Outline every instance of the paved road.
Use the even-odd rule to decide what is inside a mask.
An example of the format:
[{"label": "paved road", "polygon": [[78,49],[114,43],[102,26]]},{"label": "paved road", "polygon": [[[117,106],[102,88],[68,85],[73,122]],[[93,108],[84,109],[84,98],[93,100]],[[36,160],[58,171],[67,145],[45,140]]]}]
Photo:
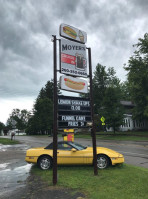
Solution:
[{"label": "paved road", "polygon": [[[125,163],[137,166],[148,168],[148,141],[138,141],[140,142],[134,141],[107,141],[97,140],[97,146],[106,147],[117,151],[123,154],[125,158]],[[51,142],[52,142],[53,137],[28,136],[17,136],[16,139],[23,142],[28,145],[32,147],[45,146]],[[92,141],[88,139],[81,139],[76,138],[75,141],[88,146],[92,146]],[[62,138],[59,138],[59,140],[62,140]]]},{"label": "paved road", "polygon": [[[15,140],[18,140],[22,142],[22,144],[5,146],[6,145],[0,145],[0,191],[1,189],[0,195],[0,199],[3,198],[11,198],[12,194],[17,192],[13,191],[21,187],[25,186],[25,181],[29,174],[31,167],[31,165],[26,163],[24,159],[25,159],[25,154],[27,149],[32,147],[36,147],[45,146],[52,142],[53,137],[37,136],[16,136]],[[148,142],[142,142],[144,141],[139,142],[123,141],[105,141],[97,140],[97,146],[100,146],[109,148],[117,151],[123,154],[125,158],[125,163],[129,164],[146,168],[148,168]],[[76,138],[75,141],[84,145],[88,146],[92,146],[92,142],[91,139],[84,139]],[[58,139],[62,141],[62,137]]]}]

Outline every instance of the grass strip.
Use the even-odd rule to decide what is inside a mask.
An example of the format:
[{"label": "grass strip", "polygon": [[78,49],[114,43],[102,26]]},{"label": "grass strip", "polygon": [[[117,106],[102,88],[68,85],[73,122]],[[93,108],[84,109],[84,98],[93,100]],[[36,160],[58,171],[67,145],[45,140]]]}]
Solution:
[{"label": "grass strip", "polygon": [[0,144],[7,145],[19,144],[21,142],[14,140],[13,140],[6,138],[0,138]]},{"label": "grass strip", "polygon": [[[148,170],[140,167],[136,167],[124,164],[123,165],[111,167],[107,169],[103,170],[98,170],[98,176],[93,175],[93,166],[62,166],[58,167],[58,185],[63,187],[72,189],[76,191],[76,190],[80,192],[85,193],[87,199],[96,199],[100,198],[107,199],[143,199],[147,199],[148,195],[148,191],[147,187],[148,181]],[[45,171],[41,170],[36,166],[32,167],[32,172],[37,175],[41,176],[42,179],[48,182],[49,185],[52,186],[52,170]]]},{"label": "grass strip", "polygon": [[[103,140],[111,140],[126,141],[148,141],[148,137],[133,136],[119,135],[96,135],[96,139]],[[91,136],[89,135],[82,134],[78,134],[74,136],[76,137],[75,138],[91,139]]]}]

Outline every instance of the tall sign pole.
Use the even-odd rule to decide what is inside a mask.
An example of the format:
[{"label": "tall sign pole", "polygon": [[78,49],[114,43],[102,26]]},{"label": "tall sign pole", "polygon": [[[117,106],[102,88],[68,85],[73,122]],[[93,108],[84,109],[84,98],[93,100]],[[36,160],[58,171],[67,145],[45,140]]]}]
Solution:
[{"label": "tall sign pole", "polygon": [[[65,24],[61,24],[60,29],[60,36],[67,39],[60,39],[60,58],[59,56],[60,64],[60,69],[58,71],[64,75],[60,77],[60,87],[61,89],[73,92],[88,93],[88,86],[87,81],[83,78],[90,78],[90,98],[84,98],[60,96],[57,95],[57,44],[57,40],[56,35],[52,35],[53,37],[53,50],[54,54],[53,54],[54,88],[54,103],[53,140],[53,185],[57,185],[57,132],[58,128],[87,128],[88,124],[92,121],[92,132],[91,130],[93,149],[94,172],[94,176],[98,174],[97,165],[96,142],[96,136],[94,122],[94,116],[92,82],[92,76],[91,53],[91,49],[86,47],[87,35],[85,32],[71,26]],[[86,49],[88,49],[89,65],[89,76],[87,72],[87,62]]]},{"label": "tall sign pole", "polygon": [[92,71],[91,56],[91,48],[88,48],[89,65],[89,69],[90,81],[90,99],[91,109],[92,125],[92,129],[91,133],[92,135],[93,151],[94,168],[94,175],[97,175],[98,173],[97,165],[97,161],[96,146],[96,135],[94,123],[94,110],[93,105],[94,107],[93,98],[92,83]]},{"label": "tall sign pole", "polygon": [[54,75],[53,73],[54,77],[54,114],[53,131],[53,185],[56,185],[57,183],[57,43],[56,45],[57,41],[55,34],[54,36],[53,34],[53,50],[54,54],[53,57],[53,61]]}]

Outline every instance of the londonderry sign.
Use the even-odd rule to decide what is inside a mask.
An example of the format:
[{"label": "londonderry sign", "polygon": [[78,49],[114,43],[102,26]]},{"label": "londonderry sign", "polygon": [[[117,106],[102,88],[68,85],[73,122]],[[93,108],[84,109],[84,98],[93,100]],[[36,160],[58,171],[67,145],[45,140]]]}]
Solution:
[{"label": "londonderry sign", "polygon": [[[91,54],[91,49],[86,47],[85,43],[87,42],[87,36],[86,32],[66,24],[60,24],[60,36],[64,38],[59,39],[53,34],[53,58],[54,80],[54,116],[53,121],[54,119],[53,126],[53,184],[55,185],[57,182],[57,133],[58,129],[71,129],[86,128],[91,125],[91,132],[93,144],[94,173],[94,175],[97,175],[97,167],[96,144],[96,137],[94,125],[94,119],[93,117],[94,113],[93,106],[92,83],[92,77]],[[59,71],[61,75],[59,81],[61,90],[65,90],[70,92],[81,93],[88,93],[88,78],[90,83],[89,88],[90,86],[89,93],[89,98],[74,97],[68,96],[57,96],[57,72]],[[60,56],[59,57],[59,64],[60,66],[58,71],[57,67],[57,39],[60,45],[59,52]],[[89,59],[89,63],[87,63],[87,56]]]},{"label": "londonderry sign", "polygon": [[90,100],[85,98],[71,97],[63,96],[59,96],[58,99],[58,126],[61,128],[84,128],[89,127],[86,125],[92,121],[91,117],[91,113]]}]

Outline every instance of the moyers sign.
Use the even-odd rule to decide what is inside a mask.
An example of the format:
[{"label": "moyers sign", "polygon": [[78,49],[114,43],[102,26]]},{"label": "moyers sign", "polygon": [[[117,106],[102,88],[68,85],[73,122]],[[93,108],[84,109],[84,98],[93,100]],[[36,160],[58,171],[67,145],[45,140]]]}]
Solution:
[{"label": "moyers sign", "polygon": [[84,93],[88,93],[88,84],[86,80],[78,78],[70,77],[72,76],[66,76],[64,75],[60,77],[60,88],[64,90],[75,92]]},{"label": "moyers sign", "polygon": [[60,36],[64,37],[68,39],[74,40],[81,43],[86,43],[87,41],[87,36],[86,32],[83,31],[71,26],[65,24],[61,24],[60,27]]},{"label": "moyers sign", "polygon": [[58,127],[61,128],[68,128],[66,127],[73,128],[83,128],[87,126],[87,123],[91,121],[90,101],[89,99],[75,97],[59,96],[58,97]]},{"label": "moyers sign", "polygon": [[87,69],[86,52],[86,46],[83,44],[78,43],[63,39],[61,39],[60,42],[60,72],[64,74],[67,74],[73,76],[78,76],[87,77]]},{"label": "moyers sign", "polygon": [[[58,100],[57,97],[57,51],[56,53],[57,45],[57,39],[56,35],[53,35],[53,47],[54,56],[53,54],[54,82],[54,108],[53,139],[53,184],[56,185],[57,181],[57,134],[58,128],[83,128],[87,126],[87,124],[92,125],[92,132],[91,130],[92,135],[93,151],[94,175],[97,175],[97,164],[96,143],[96,139],[95,132],[93,115],[94,115],[93,107],[92,82],[92,75],[91,52],[91,48],[87,48],[88,52],[89,62],[89,76],[87,76],[86,50],[86,46],[81,43],[86,43],[87,36],[84,32],[64,24],[60,26],[60,35],[70,40],[74,40],[76,42],[72,42],[64,40],[60,40],[61,44],[60,45],[60,72],[66,74],[73,76],[77,76],[88,77],[90,80],[90,99],[70,99],[60,96]],[[58,104],[58,110],[56,109]],[[89,105],[91,101],[91,106]]]}]

